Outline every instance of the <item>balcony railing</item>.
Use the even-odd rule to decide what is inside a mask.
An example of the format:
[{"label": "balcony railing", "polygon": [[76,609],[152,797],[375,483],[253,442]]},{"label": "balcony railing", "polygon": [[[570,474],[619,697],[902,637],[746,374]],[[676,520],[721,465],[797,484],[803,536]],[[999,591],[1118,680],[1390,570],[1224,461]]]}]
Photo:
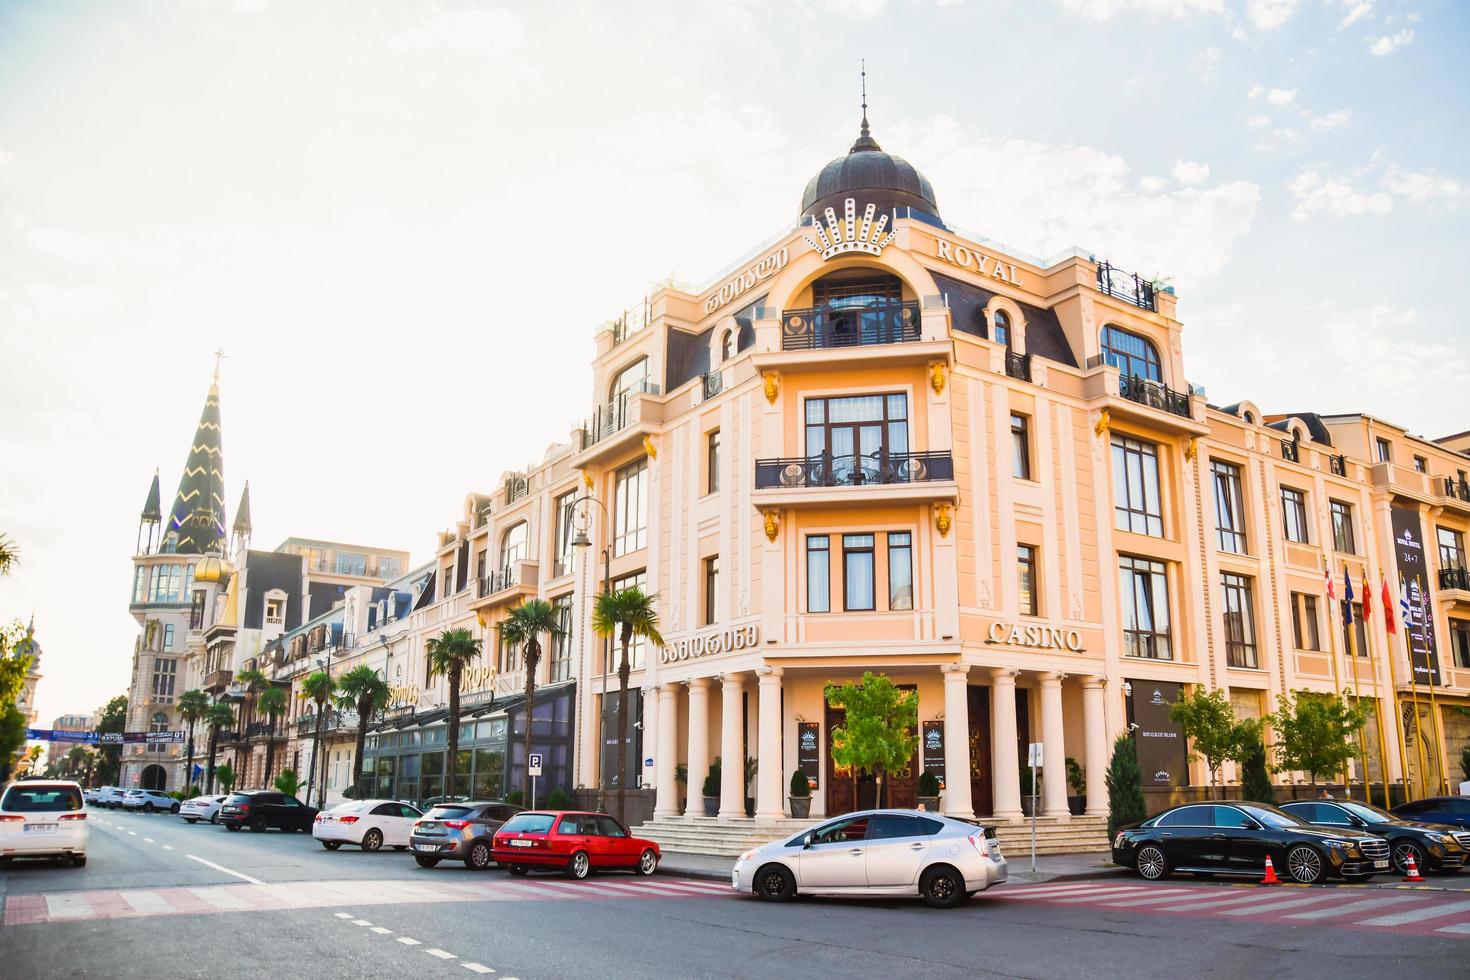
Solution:
[{"label": "balcony railing", "polygon": [[1007,350],[1005,368],[1006,374],[1010,377],[1028,382],[1032,381],[1031,366],[1031,354],[1019,354],[1013,351]]},{"label": "balcony railing", "polygon": [[783,311],[781,319],[783,350],[827,349],[915,342],[921,338],[919,304],[915,302],[893,302],[849,308],[831,306]]},{"label": "balcony railing", "polygon": [[1462,567],[1446,567],[1439,570],[1439,588],[1444,589],[1454,589],[1470,591],[1470,571]]},{"label": "balcony railing", "polygon": [[1186,394],[1175,391],[1160,383],[1137,376],[1120,375],[1120,397],[1186,418],[1192,418],[1190,399]]},{"label": "balcony railing", "polygon": [[1296,463],[1299,462],[1299,446],[1295,439],[1290,440],[1283,439],[1280,442],[1280,447],[1281,455],[1284,460]]},{"label": "balcony railing", "polygon": [[226,669],[222,669],[207,673],[204,678],[203,685],[204,689],[213,689],[217,688],[222,689],[228,686],[233,681],[233,671]]},{"label": "balcony railing", "polygon": [[609,402],[598,407],[582,427],[582,445],[584,449],[622,430],[634,421],[634,412],[630,403],[631,398],[639,394],[660,394],[659,385],[649,382],[643,382],[634,388],[617,396]]},{"label": "balcony railing", "polygon": [[488,574],[479,579],[477,597],[483,598],[516,586],[518,583],[517,566],[512,565],[505,568]]},{"label": "balcony railing", "polygon": [[507,479],[504,491],[507,504],[526,497],[529,492],[529,478],[524,475],[516,475]]},{"label": "balcony railing", "polygon": [[1135,274],[1125,272],[1114,267],[1109,262],[1103,262],[1098,265],[1097,278],[1098,289],[1105,294],[1123,300],[1144,309],[1157,310],[1154,285]]},{"label": "balcony railing", "polygon": [[1452,477],[1446,477],[1443,481],[1443,491],[1445,496],[1453,497],[1466,502],[1470,502],[1470,482],[1463,480],[1458,480]]},{"label": "balcony railing", "polygon": [[[322,718],[322,733],[345,729],[355,729],[360,721],[356,711],[346,711],[327,709]],[[317,717],[314,712],[301,715],[296,722],[297,736],[310,735],[316,733]]]},{"label": "balcony railing", "polygon": [[278,738],[286,738],[286,732],[280,724],[275,725],[273,730],[270,722],[253,722],[246,727],[245,738],[250,739],[271,736]]},{"label": "balcony railing", "polygon": [[721,393],[723,389],[723,375],[718,369],[702,375],[702,399],[707,400]]},{"label": "balcony railing", "polygon": [[1347,474],[1346,469],[1347,463],[1345,455],[1330,455],[1328,458],[1330,471],[1333,475],[1345,477]]},{"label": "balcony railing", "polygon": [[756,460],[756,489],[804,487],[829,487],[947,481],[954,479],[953,460],[950,452],[892,453],[881,452],[865,455],[835,455],[828,453],[809,457],[766,459]]}]

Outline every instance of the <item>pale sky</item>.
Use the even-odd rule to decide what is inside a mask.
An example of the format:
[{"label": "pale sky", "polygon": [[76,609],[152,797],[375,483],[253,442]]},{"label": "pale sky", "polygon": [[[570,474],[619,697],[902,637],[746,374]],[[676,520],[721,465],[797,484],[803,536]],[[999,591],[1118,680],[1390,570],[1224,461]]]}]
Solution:
[{"label": "pale sky", "polygon": [[1369,411],[1431,438],[1470,427],[1470,326],[1457,296],[1470,266],[1470,7],[1453,0],[758,0],[506,4],[287,0],[0,1],[0,352],[6,401],[0,423],[0,528],[21,546],[23,567],[0,584],[0,618],[36,616],[45,676],[38,697],[44,727],[58,714],[91,710],[125,689],[136,627],[126,608],[137,519],[155,466],[172,496],[220,346],[225,473],[230,512],[249,478],[258,548],[298,535],[405,548],[423,560],[470,490],[491,491],[503,470],[535,460],[589,410],[594,329],[662,276],[700,283],[794,221],[805,181],[856,135],[858,59],[867,58],[873,134],[929,176],[947,222],[1041,256],[1078,244],[1125,269],[1169,277],[1179,291],[1188,373],[1220,405],[1248,397],[1269,411]]}]

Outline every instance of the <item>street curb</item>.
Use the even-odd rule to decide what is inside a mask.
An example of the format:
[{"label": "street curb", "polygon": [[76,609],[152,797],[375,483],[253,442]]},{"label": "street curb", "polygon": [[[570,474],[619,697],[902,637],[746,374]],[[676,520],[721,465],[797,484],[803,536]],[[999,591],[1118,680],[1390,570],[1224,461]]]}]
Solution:
[{"label": "street curb", "polygon": [[671,877],[728,882],[730,878],[730,871],[722,872],[710,870],[670,867],[660,864],[657,873]]},{"label": "street curb", "polygon": [[1023,877],[1031,872],[1012,872],[1007,883],[1024,886],[1076,881],[1095,880],[1115,877],[1125,873],[1127,869],[1120,867],[1100,867],[1094,870],[1048,874],[1035,880],[1027,880]]}]

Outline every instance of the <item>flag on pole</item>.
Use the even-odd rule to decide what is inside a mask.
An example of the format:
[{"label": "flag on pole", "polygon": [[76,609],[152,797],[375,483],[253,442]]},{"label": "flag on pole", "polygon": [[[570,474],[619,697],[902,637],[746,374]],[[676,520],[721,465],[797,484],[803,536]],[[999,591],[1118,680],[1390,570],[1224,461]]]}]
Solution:
[{"label": "flag on pole", "polygon": [[1366,573],[1364,573],[1361,583],[1362,587],[1363,601],[1361,608],[1361,618],[1366,628],[1367,625],[1371,619],[1371,590],[1366,578]]},{"label": "flag on pole", "polygon": [[1324,572],[1324,590],[1327,597],[1330,602],[1336,602],[1335,583],[1329,566]]},{"label": "flag on pole", "polygon": [[1387,580],[1383,577],[1381,593],[1386,629],[1390,634],[1394,634],[1398,631],[1394,615],[1392,599]]},{"label": "flag on pole", "polygon": [[1345,627],[1351,627],[1354,622],[1353,611],[1354,595],[1350,575],[1345,568],[1344,573],[1345,593],[1342,614]]}]

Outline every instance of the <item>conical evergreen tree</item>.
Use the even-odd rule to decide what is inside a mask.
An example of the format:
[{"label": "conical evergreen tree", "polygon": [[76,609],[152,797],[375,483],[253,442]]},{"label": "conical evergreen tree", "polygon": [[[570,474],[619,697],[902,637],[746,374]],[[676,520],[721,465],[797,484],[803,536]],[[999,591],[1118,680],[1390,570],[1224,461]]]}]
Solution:
[{"label": "conical evergreen tree", "polygon": [[1109,812],[1108,831],[1110,839],[1120,827],[1140,822],[1147,818],[1147,810],[1142,788],[1142,774],[1137,759],[1136,749],[1131,733],[1125,732],[1115,740],[1113,753],[1105,780],[1109,797]]},{"label": "conical evergreen tree", "polygon": [[1265,747],[1258,730],[1245,738],[1241,760],[1242,800],[1275,805],[1276,801],[1276,794],[1268,772]]}]

